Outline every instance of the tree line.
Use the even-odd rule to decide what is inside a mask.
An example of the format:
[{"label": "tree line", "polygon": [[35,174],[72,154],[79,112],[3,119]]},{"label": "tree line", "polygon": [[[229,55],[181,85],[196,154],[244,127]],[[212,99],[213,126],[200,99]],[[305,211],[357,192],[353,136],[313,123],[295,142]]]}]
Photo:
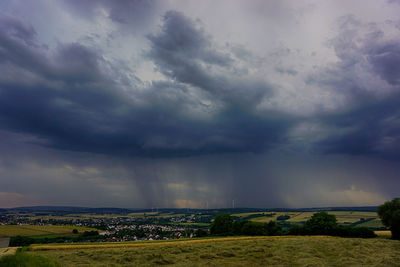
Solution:
[{"label": "tree line", "polygon": [[329,213],[323,211],[314,214],[304,225],[295,225],[284,231],[281,226],[273,220],[267,223],[254,222],[250,221],[236,221],[228,214],[221,214],[215,217],[215,218],[211,225],[210,231],[211,235],[220,235],[224,236],[235,235],[326,235],[346,237],[355,237],[370,238],[376,236],[373,231],[365,227],[343,226],[338,224],[335,215],[327,214]]},{"label": "tree line", "polygon": [[[315,213],[304,225],[296,225],[292,226],[287,230],[283,230],[281,226],[275,222],[263,223],[239,220],[234,220],[231,215],[226,213],[216,216],[210,227],[210,231],[211,235],[221,235],[225,236],[232,235],[327,235],[345,237],[356,237],[369,238],[377,236],[372,230],[366,227],[359,227],[340,225],[337,222],[336,216],[323,211]],[[400,240],[400,198],[394,198],[392,201],[388,201],[379,206],[377,213],[385,226],[389,228],[392,234],[392,239]],[[281,215],[278,220],[283,221],[289,218]]]}]

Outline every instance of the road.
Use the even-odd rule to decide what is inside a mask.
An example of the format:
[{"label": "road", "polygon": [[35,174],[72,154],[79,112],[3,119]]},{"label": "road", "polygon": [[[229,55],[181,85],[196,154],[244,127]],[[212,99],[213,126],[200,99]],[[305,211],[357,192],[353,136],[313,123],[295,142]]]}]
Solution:
[{"label": "road", "polygon": [[9,246],[9,242],[10,238],[8,237],[0,237],[0,248],[7,248]]}]

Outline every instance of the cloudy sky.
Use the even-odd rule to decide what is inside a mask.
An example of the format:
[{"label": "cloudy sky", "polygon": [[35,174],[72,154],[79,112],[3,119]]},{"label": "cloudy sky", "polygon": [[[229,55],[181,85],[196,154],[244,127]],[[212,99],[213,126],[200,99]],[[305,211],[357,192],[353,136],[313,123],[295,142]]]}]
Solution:
[{"label": "cloudy sky", "polygon": [[376,205],[400,195],[400,17],[400,0],[271,1],[251,0],[165,0],[161,1],[137,0],[40,0],[36,1],[2,0],[0,8],[0,207],[43,205],[109,206],[134,208],[171,207],[186,208],[230,207],[234,198],[236,206],[269,208]]}]

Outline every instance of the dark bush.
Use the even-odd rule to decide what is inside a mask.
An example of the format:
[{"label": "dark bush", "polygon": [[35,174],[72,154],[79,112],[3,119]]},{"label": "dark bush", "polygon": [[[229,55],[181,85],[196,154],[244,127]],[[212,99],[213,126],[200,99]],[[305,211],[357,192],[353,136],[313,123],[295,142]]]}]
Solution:
[{"label": "dark bush", "polygon": [[274,221],[270,221],[270,222],[266,224],[267,231],[267,235],[271,235],[269,236],[276,235],[282,235],[282,227],[275,222]]},{"label": "dark bush", "polygon": [[318,212],[314,214],[313,215],[306,223],[306,228],[312,233],[318,235],[330,235],[337,226],[336,216],[334,215],[328,214],[327,212],[321,211],[323,212]]},{"label": "dark bush", "polygon": [[278,216],[277,219],[278,221],[282,221],[290,219],[290,216],[288,215],[280,215],[282,216]]},{"label": "dark bush", "polygon": [[379,206],[378,210],[378,214],[381,219],[382,219],[382,223],[390,229],[392,233],[392,238],[400,240],[400,198],[396,198],[391,201],[386,202],[380,206]]},{"label": "dark bush", "polygon": [[84,237],[94,236],[98,236],[99,235],[98,231],[84,231],[82,235]]},{"label": "dark bush", "polygon": [[228,214],[224,213],[224,214],[217,215],[211,225],[210,230],[211,234],[216,235],[232,235],[233,233],[233,218]]},{"label": "dark bush", "polygon": [[308,220],[304,226],[295,225],[291,227],[289,231],[289,235],[325,235],[345,237],[354,237],[367,238],[376,237],[373,231],[368,228],[364,227],[344,226],[336,224],[336,218],[334,215],[330,215],[325,212],[320,212],[313,215],[310,220]]},{"label": "dark bush", "polygon": [[196,237],[204,237],[208,235],[208,232],[202,229],[197,229],[194,234]]},{"label": "dark bush", "polygon": [[29,246],[31,244],[35,243],[35,239],[29,237],[19,236],[15,236],[10,238],[9,246]]},{"label": "dark bush", "polygon": [[266,224],[248,221],[244,223],[241,230],[241,234],[244,235],[248,235],[252,236],[257,235],[267,235],[267,229]]},{"label": "dark bush", "polygon": [[293,225],[289,230],[288,234],[291,235],[308,235],[310,234],[307,230],[305,226],[295,225]]},{"label": "dark bush", "polygon": [[248,221],[234,221],[233,224],[233,234],[236,235],[241,235],[242,233],[242,229],[243,225]]}]

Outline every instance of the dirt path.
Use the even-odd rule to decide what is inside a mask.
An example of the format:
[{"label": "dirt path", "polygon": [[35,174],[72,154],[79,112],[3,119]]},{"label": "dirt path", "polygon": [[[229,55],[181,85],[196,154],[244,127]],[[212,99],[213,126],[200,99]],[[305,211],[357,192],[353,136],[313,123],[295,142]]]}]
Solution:
[{"label": "dirt path", "polygon": [[9,247],[5,248],[0,248],[0,258],[7,255],[11,255],[15,253],[17,251],[18,247]]}]

